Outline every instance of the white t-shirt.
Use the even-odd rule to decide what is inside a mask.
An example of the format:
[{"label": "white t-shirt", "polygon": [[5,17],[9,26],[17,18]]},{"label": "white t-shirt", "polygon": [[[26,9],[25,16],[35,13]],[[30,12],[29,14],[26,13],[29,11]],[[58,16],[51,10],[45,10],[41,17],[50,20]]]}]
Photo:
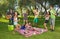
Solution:
[{"label": "white t-shirt", "polygon": [[46,19],[44,20],[49,20],[49,16],[44,18]]},{"label": "white t-shirt", "polygon": [[14,25],[17,25],[18,23],[18,22],[17,18],[14,18]]},{"label": "white t-shirt", "polygon": [[15,19],[14,17],[14,22],[18,22],[17,16]]}]

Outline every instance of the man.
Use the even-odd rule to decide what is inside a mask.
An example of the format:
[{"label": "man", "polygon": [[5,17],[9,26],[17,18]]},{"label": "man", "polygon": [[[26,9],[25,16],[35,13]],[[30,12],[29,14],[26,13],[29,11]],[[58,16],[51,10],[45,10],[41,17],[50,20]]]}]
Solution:
[{"label": "man", "polygon": [[56,12],[54,8],[52,7],[54,6],[50,6],[50,25],[51,31],[54,31],[55,24],[55,20]]}]

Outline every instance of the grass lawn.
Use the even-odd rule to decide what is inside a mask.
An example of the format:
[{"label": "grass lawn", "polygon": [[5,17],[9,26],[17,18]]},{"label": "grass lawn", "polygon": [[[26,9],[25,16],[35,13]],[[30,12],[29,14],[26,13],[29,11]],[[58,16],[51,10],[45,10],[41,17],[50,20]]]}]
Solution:
[{"label": "grass lawn", "polygon": [[[56,31],[52,32],[49,30],[49,31],[39,35],[34,35],[30,37],[27,38],[16,32],[14,35],[10,30],[9,32],[7,27],[8,25],[8,20],[4,19],[5,18],[0,18],[0,39],[60,39],[60,17],[57,17],[56,19],[56,23],[55,30]],[[42,18],[40,18],[39,21],[38,26],[35,27],[42,27],[43,28],[44,19]],[[33,21],[33,18],[29,18],[29,22],[30,20],[32,24]],[[21,20],[19,23],[22,24],[22,17]],[[49,27],[47,28],[50,29],[49,26],[49,22],[47,26]]]}]

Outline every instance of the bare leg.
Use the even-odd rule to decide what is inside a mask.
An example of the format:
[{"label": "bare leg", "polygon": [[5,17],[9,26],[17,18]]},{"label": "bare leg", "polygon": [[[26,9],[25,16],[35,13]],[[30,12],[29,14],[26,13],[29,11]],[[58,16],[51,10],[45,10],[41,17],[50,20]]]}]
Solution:
[{"label": "bare leg", "polygon": [[50,29],[52,30],[52,25],[50,25]]},{"label": "bare leg", "polygon": [[17,31],[18,30],[20,29],[20,25],[18,23],[16,26]]},{"label": "bare leg", "polygon": [[25,20],[23,20],[23,24],[25,24]]},{"label": "bare leg", "polygon": [[46,23],[44,23],[44,26],[46,30],[47,28]]},{"label": "bare leg", "polygon": [[54,30],[54,26],[50,26],[50,28],[53,32]]},{"label": "bare leg", "polygon": [[25,23],[28,23],[28,21],[27,19]]},{"label": "bare leg", "polygon": [[54,31],[55,23],[55,19],[53,19],[52,18],[50,27],[52,31]]},{"label": "bare leg", "polygon": [[54,30],[54,26],[52,26],[53,31]]}]

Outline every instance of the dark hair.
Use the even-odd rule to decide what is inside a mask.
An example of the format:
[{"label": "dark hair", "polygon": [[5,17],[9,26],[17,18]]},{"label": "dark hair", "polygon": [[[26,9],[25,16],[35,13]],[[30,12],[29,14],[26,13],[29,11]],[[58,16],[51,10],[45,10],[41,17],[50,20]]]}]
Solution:
[{"label": "dark hair", "polygon": [[38,13],[38,8],[36,8],[35,9]]},{"label": "dark hair", "polygon": [[53,7],[53,5],[50,5],[50,7]]},{"label": "dark hair", "polygon": [[14,11],[14,13],[17,12],[17,16],[18,15],[20,14],[16,11]]},{"label": "dark hair", "polygon": [[[14,11],[14,15],[15,17],[15,12],[16,12],[18,11]],[[17,16],[18,18],[18,14],[17,12]]]}]

